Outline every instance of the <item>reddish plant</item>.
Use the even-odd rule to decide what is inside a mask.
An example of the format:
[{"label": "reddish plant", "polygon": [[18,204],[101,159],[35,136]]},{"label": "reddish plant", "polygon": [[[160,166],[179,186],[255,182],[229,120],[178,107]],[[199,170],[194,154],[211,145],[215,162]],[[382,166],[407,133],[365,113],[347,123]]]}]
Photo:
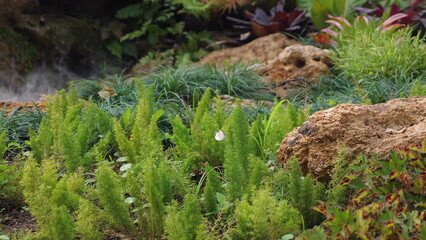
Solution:
[{"label": "reddish plant", "polygon": [[250,19],[250,21],[246,21],[230,17],[227,18],[232,21],[238,23],[233,27],[242,29],[247,28],[251,28],[252,32],[257,36],[264,36],[272,33],[281,32],[292,32],[301,29],[300,24],[304,22],[306,19],[305,15],[307,11],[303,11],[295,9],[290,12],[285,12],[284,7],[287,0],[280,0],[275,7],[270,10],[270,16],[264,10],[257,8],[254,13],[247,11],[244,12],[245,16]]},{"label": "reddish plant", "polygon": [[[338,31],[334,30],[330,27],[322,29],[320,33],[313,34],[312,37],[315,41],[323,45],[335,44],[335,41],[331,40],[330,37],[339,37],[339,31],[344,31],[346,27],[347,28],[355,27],[359,21],[364,21],[368,25],[370,21],[366,16],[359,16],[355,18],[354,24],[352,24],[346,19],[342,17],[336,17],[331,15],[327,15],[330,19],[325,22],[332,24],[330,25],[338,29]],[[398,13],[390,17],[379,26],[375,30],[385,32],[396,28],[406,26],[398,22],[400,20],[406,17],[408,15],[404,13]]]},{"label": "reddish plant", "polygon": [[397,14],[404,13],[408,14],[405,17],[398,20],[398,23],[406,25],[414,25],[420,22],[425,29],[426,27],[426,10],[416,10],[416,6],[424,0],[415,0],[408,9],[409,10],[405,11],[395,4],[392,4],[388,9],[378,4],[377,7],[372,9],[366,8],[355,8],[356,11],[361,14],[367,14],[368,19],[374,18],[377,20],[382,17],[385,12],[389,11],[389,16],[391,17]]},{"label": "reddish plant", "polygon": [[368,160],[364,157],[359,163],[352,166],[352,170],[343,179],[340,186],[349,188],[354,194],[348,198],[346,206],[340,206],[334,203],[321,202],[320,206],[313,208],[326,216],[326,220],[321,226],[322,230],[308,233],[311,237],[321,232],[328,239],[426,239],[426,139],[422,146],[412,146],[400,148],[394,148],[387,159],[372,158]]}]

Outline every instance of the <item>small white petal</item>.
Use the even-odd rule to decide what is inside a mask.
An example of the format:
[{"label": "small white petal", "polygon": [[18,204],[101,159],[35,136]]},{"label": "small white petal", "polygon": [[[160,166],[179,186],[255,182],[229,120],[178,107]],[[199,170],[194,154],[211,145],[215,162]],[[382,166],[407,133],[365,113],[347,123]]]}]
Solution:
[{"label": "small white petal", "polygon": [[132,164],[128,163],[129,164],[125,164],[120,167],[120,171],[123,171],[121,172],[126,171],[131,168]]},{"label": "small white petal", "polygon": [[222,131],[220,130],[218,131],[216,131],[215,134],[215,138],[217,141],[221,141],[225,139],[226,137]]}]

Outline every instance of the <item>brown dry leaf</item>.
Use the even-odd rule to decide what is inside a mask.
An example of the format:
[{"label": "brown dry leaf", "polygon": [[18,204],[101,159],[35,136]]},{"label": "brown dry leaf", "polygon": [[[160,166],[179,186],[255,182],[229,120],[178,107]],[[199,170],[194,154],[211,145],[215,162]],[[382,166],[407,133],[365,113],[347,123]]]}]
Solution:
[{"label": "brown dry leaf", "polygon": [[104,88],[104,89],[98,92],[98,95],[102,98],[107,99],[114,96],[117,96],[117,93],[113,90],[108,88]]}]

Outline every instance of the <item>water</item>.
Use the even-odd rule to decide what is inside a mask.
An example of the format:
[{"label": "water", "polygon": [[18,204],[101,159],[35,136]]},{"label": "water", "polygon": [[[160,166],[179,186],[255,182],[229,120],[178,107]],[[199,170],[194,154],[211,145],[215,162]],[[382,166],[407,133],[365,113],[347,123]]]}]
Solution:
[{"label": "water", "polygon": [[45,95],[52,94],[56,91],[66,87],[68,82],[73,80],[80,79],[81,77],[60,65],[50,66],[49,67],[42,65],[25,78],[23,86],[16,91],[14,91],[12,86],[6,87],[0,87],[0,101],[9,101],[28,102],[37,101]]}]

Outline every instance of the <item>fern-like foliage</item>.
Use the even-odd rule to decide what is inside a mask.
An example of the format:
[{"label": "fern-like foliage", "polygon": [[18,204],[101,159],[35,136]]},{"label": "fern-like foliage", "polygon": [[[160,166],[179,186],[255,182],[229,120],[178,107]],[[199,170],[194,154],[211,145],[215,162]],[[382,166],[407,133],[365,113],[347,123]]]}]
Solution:
[{"label": "fern-like foliage", "polygon": [[288,185],[283,186],[286,193],[284,195],[300,212],[303,216],[306,227],[312,227],[315,225],[320,223],[324,218],[317,212],[311,208],[316,206],[318,200],[325,200],[325,188],[323,184],[319,182],[315,182],[311,179],[310,175],[303,176],[298,164],[296,158],[295,158],[289,162],[290,171],[287,174],[288,180],[284,181]]},{"label": "fern-like foliage", "polygon": [[248,124],[245,118],[245,114],[239,105],[231,114],[225,123],[224,132],[226,136],[225,145],[226,143],[225,154],[225,160],[224,164],[225,170],[225,176],[228,181],[227,187],[227,191],[232,200],[236,200],[241,198],[243,194],[243,190],[248,183],[249,175],[249,164],[248,155],[250,151],[248,143],[249,136],[248,131]]},{"label": "fern-like foliage", "polygon": [[81,235],[81,239],[88,240],[98,240],[103,239],[101,234],[99,225],[100,223],[99,214],[99,210],[89,201],[84,199],[80,199],[79,204],[79,208],[77,212],[76,220],[77,220],[75,225],[76,231]]},{"label": "fern-like foliage", "polygon": [[221,130],[223,127],[225,115],[223,103],[219,101],[216,96],[214,102],[216,108],[211,109],[211,96],[210,89],[207,89],[203,95],[199,103],[195,113],[194,119],[191,125],[191,134],[193,138],[194,145],[201,155],[202,161],[206,161],[213,166],[218,166],[223,164],[224,158],[223,154],[224,152],[224,142],[215,140],[214,136],[215,132]]},{"label": "fern-like foliage", "polygon": [[[162,138],[157,126],[158,121],[165,111],[159,110],[154,112],[152,104],[153,102],[153,91],[151,87],[148,88],[142,85],[139,85],[140,91],[139,95],[143,97],[139,98],[139,102],[136,107],[136,111],[131,134],[126,132],[122,125],[128,125],[123,121],[113,120],[113,128],[116,141],[123,155],[127,157],[131,163],[137,163],[142,159],[150,158],[155,159],[161,158],[165,156],[162,144]],[[130,128],[129,124],[126,128]],[[127,111],[125,114],[128,115]]]},{"label": "fern-like foliage", "polygon": [[184,199],[184,205],[182,210],[177,209],[180,207],[175,203],[168,208],[168,214],[165,221],[165,232],[169,239],[186,240],[195,240],[197,237],[197,231],[200,224],[202,224],[202,217],[200,211],[201,210],[196,196],[192,194],[187,194]]},{"label": "fern-like foliage", "polygon": [[199,17],[209,18],[209,12],[211,8],[217,4],[217,2],[213,0],[213,1],[202,2],[195,0],[174,0],[173,2],[176,4],[180,4],[184,7],[183,8],[180,12],[185,12],[196,16]]},{"label": "fern-like foliage", "polygon": [[215,169],[209,166],[211,165],[206,164],[206,170],[207,180],[206,185],[204,189],[204,193],[205,211],[209,214],[213,214],[218,212],[218,206],[217,193],[224,193],[221,181],[220,180],[218,174]]},{"label": "fern-like foliage", "polygon": [[182,168],[184,172],[188,172],[192,169],[195,169],[198,165],[197,161],[199,158],[194,150],[194,145],[193,140],[191,136],[191,130],[182,122],[181,118],[177,115],[173,118],[170,114],[169,117],[169,121],[171,125],[173,130],[173,134],[167,134],[166,136],[172,141],[174,145],[173,152],[175,158],[184,161]]},{"label": "fern-like foliage", "polygon": [[64,206],[62,204],[62,206],[54,208],[51,216],[49,216],[52,220],[52,224],[56,227],[51,228],[52,230],[52,234],[51,239],[66,240],[75,239],[76,237],[76,232],[74,228],[75,223],[73,219],[69,213],[68,214],[68,209]]},{"label": "fern-like foliage", "polygon": [[53,135],[51,127],[50,129],[49,121],[47,117],[43,117],[39,126],[39,128],[38,132],[36,132],[31,128],[29,128],[29,134],[31,142],[30,145],[32,149],[33,155],[36,160],[40,162],[43,159],[51,154],[51,147],[53,144]]},{"label": "fern-like foliage", "polygon": [[154,165],[150,159],[147,163],[149,168],[144,175],[145,185],[144,183],[146,197],[149,204],[150,204],[149,213],[150,215],[148,221],[150,229],[151,235],[156,236],[160,236],[163,231],[163,222],[164,218],[165,208],[163,200],[163,196],[161,190],[158,186],[156,180],[155,182],[156,176],[156,171],[153,169]]},{"label": "fern-like foliage", "polygon": [[338,204],[343,204],[347,198],[349,193],[348,190],[347,185],[343,186],[342,187],[341,183],[346,174],[348,174],[351,168],[351,165],[355,163],[359,162],[362,157],[361,155],[357,157],[357,159],[351,163],[350,158],[351,156],[347,154],[347,150],[343,145],[339,150],[338,154],[335,158],[334,162],[335,161],[331,176],[331,180],[329,181],[328,188],[326,192],[327,200],[328,202],[332,202]]},{"label": "fern-like foliage", "polygon": [[[74,204],[76,189],[70,186],[79,185],[79,181],[75,182],[57,181],[57,173],[59,168],[59,164],[51,160],[45,160],[39,165],[34,158],[30,157],[27,161],[25,165],[21,182],[25,199],[28,204],[30,212],[35,218],[38,224],[39,229],[36,235],[43,239],[74,239],[76,235],[74,227],[74,221],[72,217],[67,211],[71,210],[67,205],[77,208]],[[63,197],[67,199],[59,198]]]},{"label": "fern-like foliage", "polygon": [[293,207],[285,200],[277,201],[274,197],[270,195],[269,191],[263,189],[258,191],[255,193],[251,202],[245,199],[241,201],[237,204],[235,212],[236,214],[236,221],[237,225],[235,230],[233,232],[234,234],[233,239],[278,239],[287,233],[296,234],[300,232],[301,226],[301,219],[299,211]]},{"label": "fern-like foliage", "polygon": [[6,131],[2,131],[1,133],[0,131],[0,160],[2,160],[7,149],[6,143],[7,141],[7,133]]},{"label": "fern-like foliage", "polygon": [[184,207],[182,212],[183,218],[184,220],[185,218],[185,227],[184,225],[186,236],[188,236],[188,239],[195,239],[196,237],[197,230],[198,226],[202,223],[202,219],[200,211],[201,211],[197,196],[192,194],[187,194],[184,199]]},{"label": "fern-like foliage", "polygon": [[131,40],[145,35],[150,44],[155,45],[161,36],[168,34],[177,34],[182,31],[184,26],[182,22],[176,22],[174,17],[176,8],[171,0],[160,1],[158,0],[153,0],[151,1],[142,1],[144,2],[129,5],[119,10],[116,14],[116,18],[124,20],[129,20],[136,21],[136,23],[140,25],[140,28],[124,35],[120,40],[121,41]]},{"label": "fern-like foliage", "polygon": [[255,189],[259,189],[261,187],[262,181],[269,173],[267,164],[265,164],[265,162],[259,158],[254,156],[255,155],[248,155],[249,163],[250,174],[249,178],[248,183],[250,187],[249,188],[250,190],[253,186]]},{"label": "fern-like foliage", "polygon": [[128,231],[132,231],[134,227],[131,219],[129,215],[129,210],[124,201],[124,197],[119,180],[111,168],[107,164],[106,162],[102,162],[96,171],[97,183],[97,189],[101,205],[103,206],[104,210],[108,213],[109,219],[115,228]]},{"label": "fern-like foliage", "polygon": [[137,18],[142,16],[143,12],[143,4],[141,3],[135,3],[137,4],[132,4],[127,6],[123,8],[118,11],[117,12],[115,16],[116,18],[121,19]]},{"label": "fern-like foliage", "polygon": [[80,198],[80,194],[82,194],[82,188],[84,179],[76,173],[72,175],[67,175],[62,178],[56,183],[56,188],[52,191],[52,195],[51,197],[53,202],[58,206],[63,205],[67,207],[67,209],[74,211],[78,209],[79,205]]},{"label": "fern-like foliage", "polygon": [[43,119],[37,132],[30,130],[30,143],[34,157],[40,162],[42,159],[54,156],[57,160],[62,162],[68,172],[74,172],[81,166],[89,167],[94,160],[91,153],[95,150],[91,148],[101,139],[97,136],[106,136],[111,129],[110,117],[103,111],[94,104],[89,102],[84,106],[83,102],[78,99],[77,92],[72,88],[68,94],[63,90],[48,99],[47,106],[47,115]]},{"label": "fern-like foliage", "polygon": [[224,123],[225,115],[223,102],[222,104],[217,97],[214,101],[216,106],[213,110],[210,104],[212,103],[210,89],[207,89],[198,103],[190,128],[186,127],[182,120],[178,117],[173,118],[169,117],[173,130],[173,135],[167,135],[175,145],[174,150],[175,156],[182,160],[184,163],[182,168],[185,173],[192,169],[196,169],[200,167],[202,162],[207,162],[213,166],[219,166],[223,163],[224,155],[224,142],[215,140],[215,132],[220,130]]}]

